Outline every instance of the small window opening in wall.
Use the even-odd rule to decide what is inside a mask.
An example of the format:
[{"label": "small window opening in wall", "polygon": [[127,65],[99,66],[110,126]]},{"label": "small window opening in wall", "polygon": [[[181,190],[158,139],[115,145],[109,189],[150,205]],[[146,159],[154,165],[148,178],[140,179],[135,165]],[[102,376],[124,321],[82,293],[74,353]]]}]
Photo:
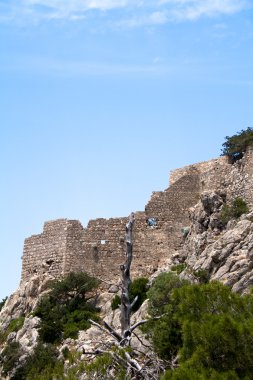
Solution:
[{"label": "small window opening in wall", "polygon": [[156,228],[157,226],[157,222],[156,218],[152,217],[150,218],[149,218],[146,220],[148,227],[152,228]]},{"label": "small window opening in wall", "polygon": [[104,244],[108,243],[108,240],[101,240],[101,245],[106,245]]},{"label": "small window opening in wall", "polygon": [[46,264],[50,266],[54,263],[54,260],[52,259],[48,259],[47,261],[46,259]]}]

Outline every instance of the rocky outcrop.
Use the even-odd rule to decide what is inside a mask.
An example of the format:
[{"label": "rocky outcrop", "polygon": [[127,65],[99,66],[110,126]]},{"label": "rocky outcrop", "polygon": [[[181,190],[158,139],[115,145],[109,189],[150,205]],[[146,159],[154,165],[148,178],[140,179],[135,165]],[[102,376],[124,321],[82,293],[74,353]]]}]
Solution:
[{"label": "rocky outcrop", "polygon": [[[87,360],[87,353],[96,351],[97,349],[102,350],[109,350],[107,349],[115,344],[115,339],[107,333],[102,331],[97,326],[91,326],[88,330],[79,332],[78,339],[66,339],[61,346],[60,351],[64,351],[64,348],[81,353],[81,360]],[[120,309],[112,310],[111,305],[112,295],[108,293],[103,293],[100,298],[101,310],[101,319],[110,325],[117,333],[121,334],[120,317]],[[136,329],[131,341],[131,347],[136,350],[145,353],[152,349],[151,346],[140,329]],[[139,310],[132,315],[131,320],[131,324],[133,325],[139,321],[147,318],[148,301],[146,299]]]},{"label": "rocky outcrop", "polygon": [[31,277],[30,281],[24,282],[19,287],[7,300],[3,308],[0,313],[0,319],[1,329],[5,329],[7,327],[11,320],[24,316],[33,311],[43,295],[48,291],[49,282],[53,280],[53,277],[46,275],[40,276],[36,275]]},{"label": "rocky outcrop", "polygon": [[221,221],[221,211],[225,201],[225,193],[218,192],[206,192],[201,195],[201,200],[194,208],[190,209],[191,228],[184,245],[183,254],[186,258],[187,269],[180,276],[194,280],[195,274],[201,270],[205,270],[211,280],[217,280],[227,285],[231,286],[234,291],[241,292],[246,292],[253,283],[253,212],[243,215],[237,220],[231,220],[225,228]]}]

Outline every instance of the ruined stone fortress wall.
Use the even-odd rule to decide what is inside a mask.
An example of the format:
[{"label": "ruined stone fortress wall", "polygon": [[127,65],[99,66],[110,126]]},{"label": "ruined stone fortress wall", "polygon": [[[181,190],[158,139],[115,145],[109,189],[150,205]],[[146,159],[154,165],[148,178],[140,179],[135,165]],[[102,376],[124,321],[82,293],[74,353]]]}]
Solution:
[{"label": "ruined stone fortress wall", "polygon": [[[154,192],[144,211],[135,213],[134,242],[134,251],[133,276],[147,276],[156,271],[160,263],[178,249],[182,243],[182,228],[189,225],[188,214],[188,209],[197,204],[201,191],[221,189],[227,193],[228,201],[237,195],[246,199],[248,203],[252,205],[253,197],[253,150],[248,150],[243,159],[233,165],[224,157],[192,165],[173,171],[170,176],[170,187],[164,191]],[[26,239],[24,245],[22,273],[21,281],[27,281],[35,273],[48,273],[57,278],[72,271],[86,271],[103,279],[108,283],[112,283],[118,280],[119,274],[119,265],[124,262],[125,248],[124,244],[125,228],[127,221],[126,217],[121,218],[101,219],[91,220],[85,229],[77,220],[58,219],[54,221],[46,222],[42,233]],[[153,229],[147,225],[147,220],[150,216],[156,218],[157,226]]]}]

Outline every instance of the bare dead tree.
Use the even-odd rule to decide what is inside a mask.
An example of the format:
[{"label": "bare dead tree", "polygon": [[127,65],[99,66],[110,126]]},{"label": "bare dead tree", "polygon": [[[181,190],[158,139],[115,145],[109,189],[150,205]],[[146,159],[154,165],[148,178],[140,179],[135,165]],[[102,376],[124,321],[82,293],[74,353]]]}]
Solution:
[{"label": "bare dead tree", "polygon": [[[148,354],[142,354],[143,357],[139,362],[138,357],[138,353],[134,351],[131,353],[125,350],[126,347],[131,345],[131,339],[132,335],[137,336],[134,332],[136,328],[148,321],[146,318],[132,325],[131,324],[131,315],[134,304],[137,302],[138,296],[131,302],[129,293],[131,282],[131,265],[133,257],[133,230],[135,219],[132,212],[126,225],[126,234],[125,238],[126,250],[125,254],[126,256],[124,264],[120,265],[121,277],[121,297],[120,314],[121,334],[116,332],[114,328],[104,321],[102,326],[96,322],[90,320],[91,324],[95,326],[102,331],[114,339],[118,348],[120,355],[113,351],[96,350],[92,353],[87,351],[87,354],[100,355],[106,352],[111,355],[115,363],[117,363],[124,367],[132,380],[138,379],[157,380],[165,368],[165,363],[157,358],[152,351]],[[108,374],[108,379],[111,378]],[[159,319],[160,317],[155,318]]]},{"label": "bare dead tree", "polygon": [[130,322],[132,307],[130,300],[129,291],[131,283],[131,272],[130,272],[132,260],[133,252],[133,227],[135,219],[132,212],[126,225],[126,235],[125,239],[126,245],[126,260],[124,264],[120,266],[122,280],[121,297],[121,307],[120,305],[121,313],[120,319],[121,325],[121,332],[123,339],[121,343],[122,347],[123,346],[129,345],[131,333],[130,328]]}]

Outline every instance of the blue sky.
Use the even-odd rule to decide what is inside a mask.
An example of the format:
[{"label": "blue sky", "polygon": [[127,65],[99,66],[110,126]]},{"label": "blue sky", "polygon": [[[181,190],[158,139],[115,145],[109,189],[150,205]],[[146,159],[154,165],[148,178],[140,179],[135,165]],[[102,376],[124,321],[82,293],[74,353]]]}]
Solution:
[{"label": "blue sky", "polygon": [[143,210],[153,191],[166,189],[170,170],[195,162],[207,160],[219,156],[224,137],[252,125],[253,57],[253,21],[252,0],[164,0],[157,1],[109,0],[0,0],[0,108],[1,114],[0,143],[1,202],[0,277],[0,298],[14,291],[20,279],[23,242],[26,237],[41,232],[44,221],[65,217],[80,220],[85,226],[90,218],[126,216],[132,211]]}]

